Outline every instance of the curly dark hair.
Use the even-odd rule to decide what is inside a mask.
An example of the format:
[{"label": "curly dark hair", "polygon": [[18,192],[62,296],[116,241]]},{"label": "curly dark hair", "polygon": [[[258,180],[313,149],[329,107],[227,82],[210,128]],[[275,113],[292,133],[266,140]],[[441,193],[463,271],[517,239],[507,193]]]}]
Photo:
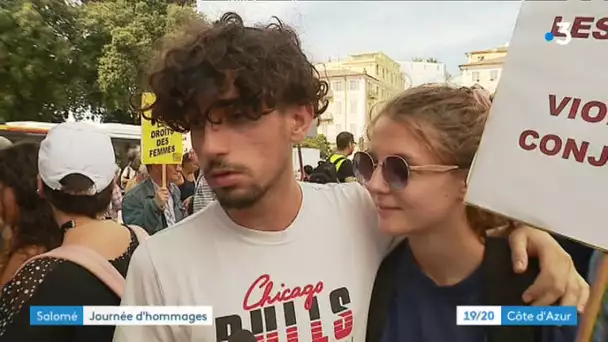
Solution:
[{"label": "curly dark hair", "polygon": [[21,142],[7,148],[0,150],[0,181],[4,186],[12,188],[20,211],[19,220],[14,242],[8,252],[11,253],[27,246],[41,246],[49,250],[59,246],[63,238],[63,233],[59,228],[53,216],[52,209],[48,202],[39,196],[37,192],[38,156],[39,144],[32,142]]},{"label": "curly dark hair", "polygon": [[[282,107],[292,105],[312,105],[315,118],[327,109],[328,103],[326,97],[328,90],[328,83],[320,79],[318,72],[302,51],[301,44],[296,33],[277,18],[273,17],[274,22],[266,25],[245,26],[241,17],[237,13],[228,12],[211,25],[200,25],[196,23],[198,29],[193,36],[178,43],[167,49],[158,62],[158,67],[149,75],[149,85],[156,98],[153,104],[139,109],[143,112],[151,109],[151,119],[163,123],[179,132],[188,132],[192,125],[199,125],[208,122],[220,124],[208,115],[216,103],[217,97],[229,86],[228,82],[234,79],[234,85],[240,93],[238,105],[249,119],[257,120],[262,116]],[[199,108],[197,100],[201,95],[209,100],[205,108]]]}]

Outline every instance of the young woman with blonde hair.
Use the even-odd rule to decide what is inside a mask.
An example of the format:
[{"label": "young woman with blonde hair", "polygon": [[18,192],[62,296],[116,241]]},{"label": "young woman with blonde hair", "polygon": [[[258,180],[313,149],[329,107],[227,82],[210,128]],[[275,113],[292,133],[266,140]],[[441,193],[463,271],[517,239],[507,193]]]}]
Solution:
[{"label": "young woman with blonde hair", "polygon": [[413,88],[406,91],[388,103],[369,126],[370,152],[357,152],[354,157],[355,172],[359,180],[366,185],[379,211],[379,226],[384,232],[408,237],[384,261],[377,275],[371,300],[367,341],[473,342],[515,341],[519,342],[574,341],[575,327],[526,327],[508,328],[456,326],[456,305],[525,305],[529,294],[524,292],[538,274],[538,263],[531,259],[527,272],[515,274],[511,265],[509,245],[505,239],[486,237],[486,231],[511,224],[508,220],[467,205],[463,201],[466,190],[466,177],[478,147],[491,102],[487,93],[481,89],[462,88],[435,85]]}]

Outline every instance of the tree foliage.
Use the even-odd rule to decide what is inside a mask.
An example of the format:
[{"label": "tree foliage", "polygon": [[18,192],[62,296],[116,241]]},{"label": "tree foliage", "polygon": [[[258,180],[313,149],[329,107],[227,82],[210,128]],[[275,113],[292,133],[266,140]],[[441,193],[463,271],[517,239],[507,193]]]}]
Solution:
[{"label": "tree foliage", "polygon": [[439,63],[437,59],[433,57],[426,58],[420,57],[415,57],[411,60],[414,62],[420,62],[435,63]]},{"label": "tree foliage", "polygon": [[314,148],[320,150],[322,160],[323,159],[329,158],[332,152],[332,148],[325,135],[319,134],[315,137],[306,137],[304,141],[302,142],[301,147],[310,148]]},{"label": "tree foliage", "polygon": [[83,82],[79,69],[81,57],[78,45],[78,10],[75,6],[59,1],[45,0],[33,1],[3,0],[0,9],[0,115],[4,120],[35,120],[42,118],[51,121],[58,120],[69,111],[78,107],[84,91],[80,86]]},{"label": "tree foliage", "polygon": [[0,5],[0,88],[0,117],[8,121],[21,120],[54,121],[62,120],[70,113],[79,118],[89,115],[100,116],[104,121],[130,123],[136,123],[139,117],[131,108],[131,102],[139,103],[137,95],[141,93],[145,73],[158,40],[190,20],[203,18],[194,9],[192,0],[106,0],[73,2],[69,0],[1,0]]}]

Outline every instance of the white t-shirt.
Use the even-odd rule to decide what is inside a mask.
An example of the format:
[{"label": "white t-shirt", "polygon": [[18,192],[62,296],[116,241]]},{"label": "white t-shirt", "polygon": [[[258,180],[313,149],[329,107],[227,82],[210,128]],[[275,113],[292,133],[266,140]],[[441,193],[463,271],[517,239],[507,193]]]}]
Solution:
[{"label": "white t-shirt", "polygon": [[302,183],[303,203],[298,215],[289,228],[280,232],[265,232],[252,230],[236,225],[216,201],[194,215],[150,237],[133,255],[127,278],[127,287],[121,305],[213,306],[214,326],[119,326],[116,330],[114,342],[223,342],[231,333],[241,329],[249,330],[257,337],[271,338],[278,334],[278,341],[288,341],[287,332],[297,331],[299,342],[364,341],[365,337],[369,302],[375,276],[380,263],[388,251],[392,239],[381,234],[377,228],[377,216],[374,205],[366,190],[357,183],[326,185]]}]

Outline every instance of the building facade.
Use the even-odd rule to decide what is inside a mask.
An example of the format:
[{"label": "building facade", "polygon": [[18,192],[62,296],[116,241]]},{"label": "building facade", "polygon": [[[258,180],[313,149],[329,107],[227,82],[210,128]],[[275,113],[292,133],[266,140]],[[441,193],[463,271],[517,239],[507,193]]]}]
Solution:
[{"label": "building facade", "polygon": [[382,52],[366,54],[352,55],[346,60],[321,63],[315,65],[322,79],[328,82],[330,91],[329,106],[325,113],[321,116],[317,132],[325,135],[331,144],[335,146],[336,136],[343,131],[348,131],[352,133],[357,141],[365,137],[365,130],[372,116],[377,112],[379,103],[389,99],[404,89],[404,80],[400,65]]},{"label": "building facade", "polygon": [[404,74],[405,83],[405,87],[408,88],[430,83],[446,83],[448,75],[446,65],[442,63],[419,62],[413,61],[407,61],[403,62],[400,62],[401,67]]},{"label": "building facade", "polygon": [[490,50],[474,51],[466,54],[468,60],[467,63],[459,66],[462,73],[460,80],[459,80],[462,86],[472,86],[476,84],[483,87],[492,93],[494,93],[501,75],[503,64],[507,54],[507,47],[500,47]]}]

